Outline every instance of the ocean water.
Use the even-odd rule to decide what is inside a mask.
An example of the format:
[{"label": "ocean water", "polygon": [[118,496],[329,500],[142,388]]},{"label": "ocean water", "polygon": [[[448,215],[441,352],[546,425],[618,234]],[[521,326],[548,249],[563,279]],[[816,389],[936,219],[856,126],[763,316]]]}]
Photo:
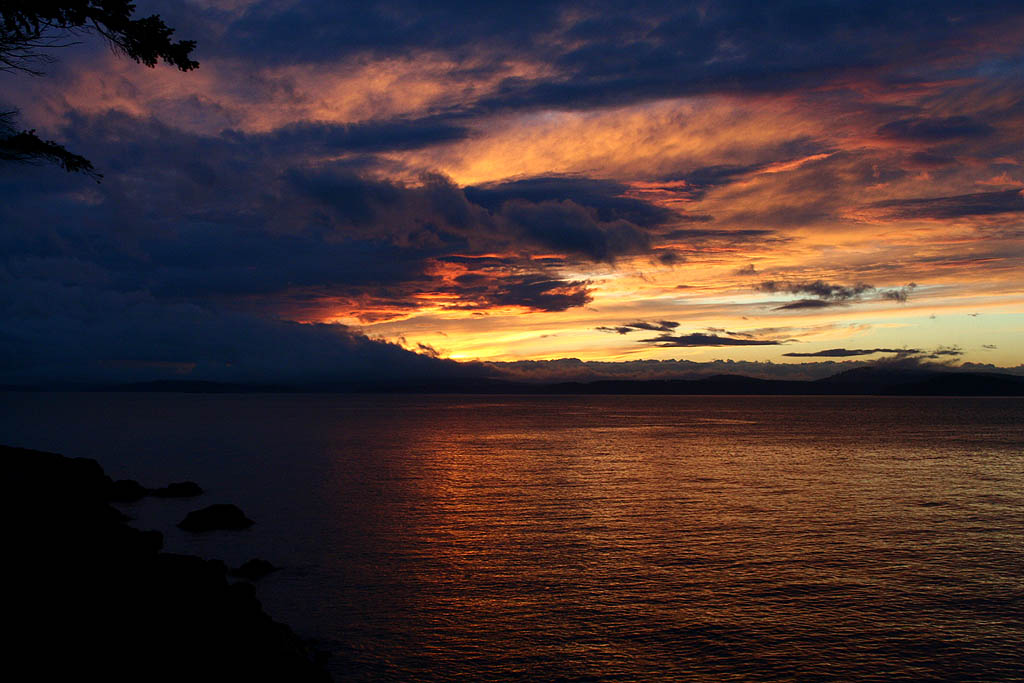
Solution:
[{"label": "ocean water", "polygon": [[[114,477],[133,477],[151,486],[191,478],[208,490],[202,500],[146,501],[125,508],[139,527],[164,530],[168,549],[239,562],[257,555],[284,567],[258,584],[266,610],[332,652],[331,668],[337,680],[696,680],[735,681],[854,680],[1024,681],[1024,399],[984,398],[557,396],[547,397],[109,394],[0,394],[0,442],[98,459]],[[258,523],[248,531],[187,535],[173,526],[188,510],[214,502],[236,502]]]}]

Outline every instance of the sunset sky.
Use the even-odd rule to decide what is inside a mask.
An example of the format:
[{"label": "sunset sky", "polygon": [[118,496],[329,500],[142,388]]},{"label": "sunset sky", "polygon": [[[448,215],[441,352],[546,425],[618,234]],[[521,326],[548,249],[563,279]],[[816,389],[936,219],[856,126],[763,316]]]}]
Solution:
[{"label": "sunset sky", "polygon": [[554,2],[532,3],[177,0],[138,3],[137,15],[159,13],[179,38],[196,39],[199,70],[147,69],[113,52],[95,35],[58,52],[42,77],[0,72],[2,110],[18,109],[22,125],[93,160],[103,181],[43,165],[0,165],[0,363],[7,382],[39,379],[333,377],[364,368],[428,368],[438,356],[460,361],[583,360],[727,360],[801,364],[901,357],[1012,368],[1024,363],[1024,11],[1021,2]]}]

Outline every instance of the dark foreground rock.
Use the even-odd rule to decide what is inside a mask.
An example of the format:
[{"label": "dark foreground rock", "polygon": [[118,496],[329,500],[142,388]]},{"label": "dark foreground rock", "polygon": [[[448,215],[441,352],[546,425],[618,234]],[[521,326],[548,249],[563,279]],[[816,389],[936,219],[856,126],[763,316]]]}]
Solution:
[{"label": "dark foreground rock", "polygon": [[111,481],[95,461],[0,446],[6,485],[5,569],[9,570],[5,606],[7,669],[22,671],[25,680],[182,681],[329,681],[321,661],[295,633],[263,612],[250,584],[229,584],[224,563],[160,552],[162,537],[158,532],[143,532],[124,525],[122,515],[107,503]]},{"label": "dark foreground rock", "polygon": [[247,561],[237,568],[228,572],[233,576],[253,581],[258,580],[279,569],[266,560],[255,558]]},{"label": "dark foreground rock", "polygon": [[199,532],[217,530],[235,530],[244,529],[252,526],[254,522],[246,517],[240,508],[231,504],[214,504],[202,509],[190,512],[186,516],[178,525],[182,529],[193,532]]}]

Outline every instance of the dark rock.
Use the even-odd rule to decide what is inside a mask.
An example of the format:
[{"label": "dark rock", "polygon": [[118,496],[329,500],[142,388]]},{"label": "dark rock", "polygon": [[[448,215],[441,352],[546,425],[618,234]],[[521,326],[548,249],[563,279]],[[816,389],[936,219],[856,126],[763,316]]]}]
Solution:
[{"label": "dark rock", "polygon": [[101,516],[110,522],[126,522],[131,521],[131,517],[130,517],[114,507],[108,505],[103,508],[102,513],[98,516]]},{"label": "dark rock", "polygon": [[232,569],[229,573],[233,576],[253,581],[261,579],[278,569],[268,561],[257,558],[249,560],[236,569]]},{"label": "dark rock", "polygon": [[151,491],[151,495],[162,498],[174,498],[193,497],[201,495],[205,492],[197,483],[190,481],[172,483],[166,486]]},{"label": "dark rock", "polygon": [[216,504],[188,513],[184,520],[177,525],[187,531],[197,532],[215,530],[229,530],[244,529],[250,527],[254,522],[246,517],[240,508],[231,504]]},{"label": "dark rock", "polygon": [[119,480],[111,483],[108,489],[107,499],[111,501],[125,503],[135,502],[141,499],[150,492],[138,482],[134,480]]},{"label": "dark rock", "polygon": [[15,627],[5,634],[5,647],[12,660],[30,666],[32,680],[97,679],[114,683],[202,681],[280,681],[318,683],[330,681],[321,657],[304,641],[264,612],[250,583],[228,584],[225,563],[159,552],[162,541],[160,533],[139,531],[124,524],[107,501],[111,481],[94,461],[70,459],[54,454],[0,446],[5,469],[7,496],[14,509],[32,511],[19,516],[5,540],[8,593],[5,597],[4,618]]}]

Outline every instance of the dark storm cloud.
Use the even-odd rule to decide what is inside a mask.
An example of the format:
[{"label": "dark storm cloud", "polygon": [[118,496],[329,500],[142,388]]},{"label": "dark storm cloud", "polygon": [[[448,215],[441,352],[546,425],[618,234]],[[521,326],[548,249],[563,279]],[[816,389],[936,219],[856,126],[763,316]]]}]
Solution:
[{"label": "dark storm cloud", "polygon": [[557,81],[511,82],[485,106],[597,107],[624,104],[644,99],[716,92],[775,92],[823,84],[827,79],[845,73],[864,75],[884,64],[888,68],[917,65],[936,55],[962,52],[967,48],[960,38],[973,27],[995,25],[1021,10],[1010,2],[992,2],[965,8],[962,3],[940,2],[926,6],[876,2],[781,2],[771,3],[721,2],[708,5],[665,3],[603,6],[586,13],[556,46],[552,60],[571,76]]},{"label": "dark storm cloud", "polygon": [[[84,188],[40,169],[4,178],[0,190],[8,199],[0,206],[0,217],[14,229],[3,236],[8,266],[21,270],[29,263],[60,263],[71,258],[102,272],[105,286],[121,291],[143,290],[162,298],[241,299],[306,288],[349,293],[361,287],[423,281],[427,259],[466,244],[456,236],[438,231],[414,244],[408,233],[389,239],[370,230],[362,234],[344,234],[325,218],[322,202],[298,191],[278,169],[279,160],[266,160],[258,150],[222,139],[201,138],[173,132],[156,124],[111,117],[78,130],[94,134],[93,140],[134,132],[117,148],[103,184]],[[370,223],[375,203],[385,204],[401,193],[390,185],[354,182],[348,186],[334,187],[334,199],[348,189],[352,200],[346,207],[350,216],[362,214]],[[134,176],[147,178],[145,183],[134,182]]]},{"label": "dark storm cloud", "polygon": [[877,353],[912,354],[918,354],[923,352],[917,349],[889,349],[885,348],[865,349],[857,349],[836,348],[813,352],[792,352],[781,354],[787,357],[827,357],[831,358],[842,357],[849,357],[869,355]]},{"label": "dark storm cloud", "polygon": [[364,287],[430,280],[425,271],[425,260],[430,254],[428,250],[399,247],[385,242],[356,240],[334,241],[307,234],[281,235],[266,232],[221,230],[202,232],[202,227],[180,232],[174,240],[146,238],[150,267],[139,263],[138,284],[144,285],[156,296],[179,297],[201,297],[258,295],[310,287],[330,291],[355,291]]},{"label": "dark storm cloud", "polygon": [[538,41],[540,36],[558,22],[563,6],[556,2],[530,1],[485,4],[451,0],[443,0],[427,4],[406,0],[390,0],[374,2],[342,3],[325,0],[280,3],[275,0],[264,0],[254,4],[228,25],[226,33],[213,49],[229,44],[247,47],[253,57],[258,55],[275,62],[307,61],[312,62],[331,61],[354,53],[399,54],[418,49],[461,50],[481,42],[491,42],[503,47],[528,46]]},{"label": "dark storm cloud", "polygon": [[463,139],[469,135],[469,130],[448,117],[428,117],[421,119],[407,119],[374,121],[352,124],[339,124],[304,122],[287,125],[272,132],[258,135],[234,133],[239,141],[249,144],[261,144],[273,149],[286,148],[315,149],[321,152],[335,152],[346,151],[368,153],[416,149]]},{"label": "dark storm cloud", "polygon": [[890,200],[873,204],[874,207],[885,209],[888,216],[899,219],[950,219],[973,216],[995,215],[999,214],[1024,212],[1024,188],[1016,189],[939,197]]},{"label": "dark storm cloud", "polygon": [[[442,177],[429,177],[419,186],[409,186],[365,177],[340,170],[294,170],[286,177],[294,187],[329,210],[330,222],[368,227],[373,226],[392,235],[407,234],[410,239],[432,239],[453,242],[452,251],[474,248],[480,251],[530,248],[564,253],[577,260],[610,262],[621,256],[656,252],[654,229],[672,215],[645,202],[615,197],[619,185],[579,178],[563,186],[557,183],[548,184],[544,191],[531,192],[532,198],[517,197],[506,190],[463,190]],[[546,199],[561,194],[562,199]]]},{"label": "dark storm cloud", "polygon": [[554,250],[580,256],[593,261],[612,261],[619,256],[649,252],[653,246],[651,234],[636,225],[626,220],[601,221],[593,211],[572,201],[551,201],[532,203],[520,200],[514,200],[503,204],[501,215],[519,234],[535,244]]},{"label": "dark storm cloud", "polygon": [[495,224],[486,211],[468,201],[462,191],[449,180],[440,176],[426,176],[421,184],[412,186],[397,182],[364,176],[345,167],[327,167],[314,169],[292,168],[283,175],[289,187],[315,203],[313,218],[328,226],[347,226],[365,229],[367,233],[399,240],[421,240],[460,241],[476,233],[482,239],[495,232]]},{"label": "dark storm cloud", "polygon": [[[345,164],[310,169],[294,148],[333,130],[298,127],[260,140],[231,133],[213,137],[183,133],[152,120],[111,113],[97,118],[74,115],[65,139],[101,164],[106,178],[98,185],[47,167],[0,168],[0,240],[3,311],[3,376],[12,382],[44,378],[158,378],[186,367],[188,379],[295,379],[322,367],[324,379],[353,376],[378,361],[419,373],[416,356],[339,328],[301,325],[271,318],[315,319],[326,312],[364,309],[367,321],[416,310],[421,295],[441,294],[454,306],[479,309],[512,306],[543,312],[563,311],[590,302],[588,283],[536,270],[567,264],[561,257],[531,258],[530,253],[560,251],[578,262],[652,250],[646,228],[620,216],[658,223],[664,215],[640,202],[615,200],[616,187],[583,179],[565,191],[574,198],[536,201],[521,196],[504,202],[496,212],[469,199],[461,188],[436,175],[410,185],[360,175]],[[448,282],[438,275],[436,265],[447,262],[470,269],[464,276]]]},{"label": "dark storm cloud", "polygon": [[[598,261],[613,261],[616,257],[649,252],[663,264],[669,265],[683,261],[684,257],[673,250],[656,248],[655,239],[673,239],[674,232],[659,235],[658,229],[669,224],[707,219],[706,217],[685,215],[636,198],[625,196],[629,189],[625,184],[609,180],[570,176],[546,176],[465,188],[465,195],[468,200],[489,210],[497,219],[513,226],[523,237],[545,247]],[[710,233],[701,232],[699,238],[709,237]]]},{"label": "dark storm cloud", "polygon": [[994,133],[994,128],[987,123],[965,116],[954,116],[942,118],[929,118],[919,117],[897,120],[880,126],[876,131],[881,137],[931,143],[966,138],[984,137]]},{"label": "dark storm cloud", "polygon": [[541,276],[529,276],[521,278],[508,278],[502,281],[500,287],[486,299],[489,304],[497,306],[520,306],[542,311],[554,312],[582,306],[591,301],[591,297],[584,281],[570,281],[546,279]]},{"label": "dark storm cloud", "polygon": [[583,4],[565,1],[544,2],[472,3],[456,0],[421,3],[410,0],[346,3],[321,0],[286,2],[263,0],[237,11],[199,10],[191,3],[163,3],[159,9],[168,21],[199,41],[199,59],[209,56],[251,59],[270,64],[327,63],[357,55],[409,57],[426,50],[476,58],[472,69],[477,75],[499,74],[504,56],[519,55],[550,65],[551,73],[539,78],[506,78],[497,90],[471,107],[478,112],[540,107],[581,108],[626,104],[641,100],[716,92],[775,92],[822,84],[838,76],[903,80],[925,79],[929,60],[940,56],[949,64],[959,56],[985,50],[987,46],[964,38],[979,30],[1011,33],[1021,5],[1007,0],[980,1],[967,5],[949,0],[926,3],[859,2],[786,0],[760,4],[737,0],[709,3],[657,1],[624,4],[603,0]]},{"label": "dark storm cloud", "polygon": [[455,285],[451,287],[439,286],[438,291],[458,296],[460,303],[450,305],[446,308],[468,310],[510,306],[517,306],[545,312],[555,312],[583,306],[591,301],[588,281],[573,281],[556,278],[543,273],[534,273],[523,275],[503,275],[488,271],[466,273],[455,278]]},{"label": "dark storm cloud", "polygon": [[675,212],[642,200],[623,196],[629,189],[625,184],[610,180],[565,176],[542,176],[501,183],[466,187],[465,191],[468,199],[496,213],[509,200],[524,200],[534,203],[568,200],[593,210],[598,220],[605,221],[625,220],[644,227],[653,227],[680,219],[679,215]]},{"label": "dark storm cloud", "polygon": [[191,303],[167,303],[140,292],[122,293],[82,286],[68,286],[46,281],[2,280],[3,302],[0,306],[0,375],[7,384],[55,381],[139,381],[157,379],[196,379],[222,381],[296,382],[363,381],[383,382],[486,374],[480,369],[417,355],[390,344],[371,340],[341,326],[300,324],[240,313],[217,311]]},{"label": "dark storm cloud", "polygon": [[732,346],[751,346],[778,345],[783,343],[777,340],[770,340],[730,337],[723,337],[716,334],[692,333],[684,335],[678,335],[664,334],[657,337],[640,340],[658,347],[709,347]]}]

